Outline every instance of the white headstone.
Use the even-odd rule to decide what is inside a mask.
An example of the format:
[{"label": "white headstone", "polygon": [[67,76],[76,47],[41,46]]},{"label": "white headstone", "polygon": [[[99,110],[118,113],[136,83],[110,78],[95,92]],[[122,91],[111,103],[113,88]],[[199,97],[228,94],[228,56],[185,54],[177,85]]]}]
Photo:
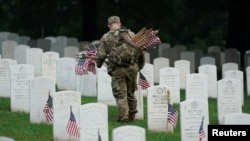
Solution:
[{"label": "white headstone", "polygon": [[173,97],[173,102],[176,103],[180,103],[180,85],[179,70],[180,69],[171,67],[168,67],[160,69],[160,85],[166,85],[172,89],[170,90]]},{"label": "white headstone", "polygon": [[[44,112],[44,109],[47,103],[50,94],[53,100],[53,96],[55,92],[55,82],[52,78],[44,76],[40,76],[32,79],[30,79],[30,122],[33,123],[46,123],[46,116]],[[51,123],[53,122],[49,122],[47,123]],[[52,104],[53,106],[53,103]],[[53,107],[52,108],[53,110]]]},{"label": "white headstone", "polygon": [[[60,35],[56,37],[56,43],[54,43],[58,45],[54,46],[55,47],[57,47],[52,50],[58,52],[60,57],[64,57],[64,49],[67,45],[67,37],[63,35]],[[52,45],[51,43],[52,46],[50,47],[53,47],[53,43]]]},{"label": "white headstone", "polygon": [[74,46],[78,47],[79,46],[78,43],[78,39],[75,37],[68,37],[67,40],[67,46]]},{"label": "white headstone", "polygon": [[30,37],[25,35],[22,35],[19,37],[18,44],[23,44],[27,45],[27,43],[31,38]]},{"label": "white headstone", "polygon": [[18,64],[10,67],[11,88],[11,111],[14,112],[18,111],[21,112],[27,112],[27,114],[30,110],[29,106],[30,100],[30,79],[34,78],[34,68],[32,65],[26,64]]},{"label": "white headstone", "polygon": [[52,78],[56,81],[56,70],[57,68],[56,63],[58,59],[59,61],[59,53],[51,51],[47,52],[44,52],[42,55],[42,76],[48,76]]},{"label": "white headstone", "polygon": [[141,90],[140,86],[141,85],[137,84],[138,90],[134,91],[136,92],[134,93],[137,100],[137,111],[138,111],[135,116],[135,119],[139,119],[140,120],[144,119],[144,104],[143,95],[140,90]]},{"label": "white headstone", "polygon": [[193,51],[184,51],[180,53],[181,57],[180,59],[182,60],[186,60],[190,62],[190,73],[195,73],[195,58],[196,60],[195,55]]},{"label": "white headstone", "polygon": [[[53,96],[53,140],[58,141],[70,141],[68,140],[75,141],[79,141],[80,131],[79,112],[79,108],[81,104],[81,96],[80,92],[68,90],[64,91],[56,92]],[[67,127],[71,127],[72,130],[68,130],[69,128]],[[72,132],[67,132],[69,131],[74,131]],[[71,124],[71,126],[67,126]]]},{"label": "white headstone", "polygon": [[158,53],[159,57],[163,57],[164,56],[163,51],[163,50],[168,49],[171,47],[170,44],[165,42],[166,43],[160,43],[162,44],[158,45]]},{"label": "white headstone", "polygon": [[97,69],[97,99],[98,103],[100,103],[110,105],[116,105],[116,101],[113,95],[111,84],[111,78],[108,74],[107,72],[107,68],[105,66],[101,66],[103,67]]},{"label": "white headstone", "polygon": [[30,49],[26,49],[26,63],[34,66],[35,76],[42,76],[42,58],[43,50],[39,48],[28,48]]},{"label": "white headstone", "polygon": [[164,85],[156,85],[148,88],[147,107],[148,129],[148,130],[152,131],[161,132],[165,132],[167,131],[168,123],[167,119],[168,115],[168,104],[172,102],[171,97],[171,95],[169,91],[169,87],[168,87]]},{"label": "white headstone", "polygon": [[241,98],[241,82],[239,79],[231,78],[224,78],[218,81],[218,92],[217,105],[217,109],[219,125],[224,123],[223,119],[226,114],[233,113],[241,113],[242,111]]},{"label": "white headstone", "polygon": [[220,52],[222,50],[220,49],[221,47],[217,45],[212,45],[208,47],[208,51],[209,53],[212,52]]},{"label": "white headstone", "polygon": [[227,70],[225,73],[225,78],[232,78],[239,79],[241,82],[241,90],[240,94],[242,98],[242,107],[244,104],[244,83],[243,72],[239,70]]},{"label": "white headstone", "polygon": [[[183,101],[180,104],[180,111],[181,117],[180,115],[181,127],[180,125],[181,133],[181,141],[199,141],[197,140],[207,141],[208,139],[208,131],[207,126],[209,123],[209,119],[208,102],[200,99],[191,99]],[[203,135],[205,136],[201,137],[200,136],[199,128],[203,129],[201,133],[205,133]]]},{"label": "white headstone", "polygon": [[18,45],[14,47],[14,60],[16,60],[18,64],[26,64],[26,50],[31,47],[27,46],[29,45]]},{"label": "white headstone", "polygon": [[210,56],[205,56],[201,58],[200,59],[200,65],[205,65],[210,64],[211,65],[215,65],[215,58]]},{"label": "white headstone", "polygon": [[[140,71],[143,75],[149,84],[150,86],[154,86],[154,70],[153,66],[154,68],[153,64],[147,63],[146,62],[144,66]],[[139,87],[141,95],[142,94],[144,95],[142,96],[147,96],[147,89],[143,89],[140,87]]]},{"label": "white headstone", "polygon": [[99,139],[98,139],[99,137],[101,141],[108,141],[109,136],[108,135],[108,110],[107,105],[98,103],[90,103],[82,105],[81,104],[80,111],[80,140],[83,141],[89,141],[93,140],[99,141]]},{"label": "white headstone", "polygon": [[10,92],[10,66],[15,65],[17,65],[17,61],[12,59],[0,59],[0,96],[5,97],[10,97],[11,93]]},{"label": "white headstone", "polygon": [[14,47],[17,46],[17,42],[12,40],[6,40],[2,42],[2,58],[9,59],[14,59]]},{"label": "white headstone", "polygon": [[146,141],[145,130],[144,128],[138,126],[130,125],[125,125],[123,126],[118,127],[114,129],[113,128],[112,135],[112,141]]},{"label": "white headstone", "polygon": [[174,62],[174,67],[179,69],[180,75],[179,74],[180,82],[179,80],[180,84],[180,88],[182,89],[185,89],[186,85],[185,82],[186,84],[186,75],[189,74],[190,74],[190,62],[186,60],[178,60]]},{"label": "white headstone", "polygon": [[0,136],[0,141],[14,141],[14,139],[8,137],[2,136]]},{"label": "white headstone", "polygon": [[220,52],[220,65],[222,66],[225,62],[225,52]]},{"label": "white headstone", "polygon": [[229,114],[226,114],[224,117],[224,124],[235,125],[250,125],[250,114],[248,113],[233,113]]},{"label": "white headstone", "polygon": [[77,55],[79,52],[79,47],[73,46],[68,46],[64,48],[64,57],[70,57],[76,60],[77,60]]},{"label": "white headstone", "polygon": [[81,92],[82,95],[87,96],[94,96],[98,95],[96,93],[96,89],[97,75],[92,73],[88,71],[88,74],[84,75],[77,75],[76,78],[76,87],[77,91]]},{"label": "white headstone", "polygon": [[222,66],[222,78],[226,77],[225,76],[225,72],[228,70],[239,70],[238,65],[237,63],[233,63],[229,62],[231,63],[224,63]]},{"label": "white headstone", "polygon": [[208,87],[207,85],[208,89],[208,97],[215,98],[217,98],[217,69],[216,65],[205,64],[207,65],[202,65],[198,67],[198,71],[199,73],[204,74],[207,76],[207,80],[208,82],[207,81]]},{"label": "white headstone", "polygon": [[186,77],[186,100],[191,99],[199,99],[207,101],[208,99],[208,86],[207,75],[199,73],[193,73],[191,74],[187,74]]},{"label": "white headstone", "polygon": [[10,34],[8,34],[7,39],[17,41],[18,43],[19,39],[19,34],[14,32],[10,32]]},{"label": "white headstone", "polygon": [[55,43],[56,41],[56,37],[51,36],[48,36],[44,38],[47,39],[51,41],[51,43]]},{"label": "white headstone", "polygon": [[160,69],[165,67],[169,67],[169,59],[164,57],[159,57],[154,59],[153,58],[154,72],[154,82],[159,84],[159,74],[160,72],[159,71]]},{"label": "white headstone", "polygon": [[246,81],[247,85],[246,83],[247,89],[247,95],[250,96],[250,67],[249,65],[246,69],[246,74],[245,72],[246,76]]},{"label": "white headstone", "polygon": [[60,57],[58,61],[57,59],[57,63],[56,68],[57,66],[56,73],[57,71],[56,77],[56,81],[57,87],[61,90],[76,90],[76,82],[75,67],[75,63],[76,63],[75,59],[74,59],[70,57],[62,57],[61,59]]}]

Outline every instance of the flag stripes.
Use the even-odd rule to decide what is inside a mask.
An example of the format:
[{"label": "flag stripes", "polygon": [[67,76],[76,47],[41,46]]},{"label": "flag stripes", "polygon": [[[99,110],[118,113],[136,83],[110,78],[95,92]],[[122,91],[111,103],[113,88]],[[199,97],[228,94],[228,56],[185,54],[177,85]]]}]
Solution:
[{"label": "flag stripes", "polygon": [[44,114],[47,122],[49,123],[53,121],[53,109],[52,98],[50,94],[49,95],[47,101],[43,109]]},{"label": "flag stripes", "polygon": [[173,106],[174,105],[168,104],[168,116],[167,121],[173,125],[174,126],[176,126],[178,118],[178,111],[176,111]]},{"label": "flag stripes", "polygon": [[206,136],[205,132],[203,128],[203,121],[202,119],[201,124],[199,130],[199,136],[200,138],[204,138]]},{"label": "flag stripes", "polygon": [[79,129],[76,122],[75,117],[71,109],[70,112],[70,116],[66,129],[68,134],[73,135],[71,136],[75,136],[79,138]]},{"label": "flag stripes", "polygon": [[139,85],[140,85],[142,89],[146,89],[151,86],[150,85],[149,83],[141,72],[139,72]]},{"label": "flag stripes", "polygon": [[96,48],[92,47],[91,47],[89,48],[88,48],[86,52],[83,55],[85,56],[82,58],[80,58],[75,68],[75,74],[78,75],[84,75],[88,74],[88,71],[93,72],[91,73],[96,74],[96,68],[95,63],[96,65],[95,58],[97,52]]}]

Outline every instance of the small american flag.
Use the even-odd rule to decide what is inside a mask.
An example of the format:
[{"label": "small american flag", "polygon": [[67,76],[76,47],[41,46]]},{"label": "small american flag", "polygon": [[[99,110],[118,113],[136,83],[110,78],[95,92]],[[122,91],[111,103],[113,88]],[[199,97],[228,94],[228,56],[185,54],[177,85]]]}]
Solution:
[{"label": "small american flag", "polygon": [[174,126],[176,126],[178,117],[178,111],[176,111],[174,107],[172,106],[174,105],[168,104],[168,116],[167,121],[173,125]]},{"label": "small american flag", "polygon": [[203,121],[202,119],[201,124],[199,130],[199,135],[200,139],[204,138],[206,136],[205,132],[203,128]]},{"label": "small american flag", "polygon": [[53,109],[52,98],[50,94],[49,95],[47,101],[43,109],[44,114],[47,122],[49,123],[53,121]]},{"label": "small american flag", "polygon": [[76,67],[75,70],[76,75],[84,75],[88,74],[88,71],[93,72],[91,73],[96,74],[96,70],[95,63],[96,65],[95,58],[97,52],[95,47],[89,47],[85,53],[84,54],[84,58],[80,58]]},{"label": "small american flag", "polygon": [[149,83],[141,72],[139,72],[139,85],[140,85],[142,89],[146,89],[151,86],[150,85]]},{"label": "small american flag", "polygon": [[79,138],[79,129],[77,125],[75,117],[72,111],[72,108],[70,108],[70,116],[66,129],[68,134],[73,135],[71,136],[75,136]]},{"label": "small american flag", "polygon": [[87,67],[84,65],[86,60],[82,58],[80,58],[75,68],[75,74],[78,75],[83,75],[87,74],[87,69],[83,67]]},{"label": "small american flag", "polygon": [[147,50],[153,48],[154,48],[160,44],[161,42],[160,38],[154,35],[153,34],[150,38],[150,39],[147,43],[142,46],[143,50]]}]

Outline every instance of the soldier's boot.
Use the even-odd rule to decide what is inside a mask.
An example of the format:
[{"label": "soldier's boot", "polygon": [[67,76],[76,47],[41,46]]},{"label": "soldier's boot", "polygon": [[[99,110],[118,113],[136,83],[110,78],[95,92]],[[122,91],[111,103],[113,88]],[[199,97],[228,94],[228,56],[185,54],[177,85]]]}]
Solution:
[{"label": "soldier's boot", "polygon": [[121,122],[128,123],[129,122],[129,118],[125,117],[126,118],[120,118],[116,121]]},{"label": "soldier's boot", "polygon": [[124,107],[121,106],[118,108],[119,112],[119,116],[117,121],[120,122],[126,122],[126,124],[129,120],[128,115],[128,109]]},{"label": "soldier's boot", "polygon": [[138,111],[134,111],[136,112],[129,112],[129,121],[134,121],[135,120],[135,116]]}]

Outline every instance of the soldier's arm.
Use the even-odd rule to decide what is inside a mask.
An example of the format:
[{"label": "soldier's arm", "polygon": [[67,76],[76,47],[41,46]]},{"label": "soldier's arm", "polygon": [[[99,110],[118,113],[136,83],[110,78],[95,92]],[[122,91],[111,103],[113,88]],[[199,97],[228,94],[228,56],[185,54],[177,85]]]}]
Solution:
[{"label": "soldier's arm", "polygon": [[138,65],[140,71],[144,66],[145,64],[145,60],[144,51],[141,51],[138,59]]},{"label": "soldier's arm", "polygon": [[107,46],[105,41],[101,39],[101,42],[97,50],[96,59],[96,63],[98,68],[100,68],[104,62],[107,57],[108,53],[107,55],[106,45]]}]

